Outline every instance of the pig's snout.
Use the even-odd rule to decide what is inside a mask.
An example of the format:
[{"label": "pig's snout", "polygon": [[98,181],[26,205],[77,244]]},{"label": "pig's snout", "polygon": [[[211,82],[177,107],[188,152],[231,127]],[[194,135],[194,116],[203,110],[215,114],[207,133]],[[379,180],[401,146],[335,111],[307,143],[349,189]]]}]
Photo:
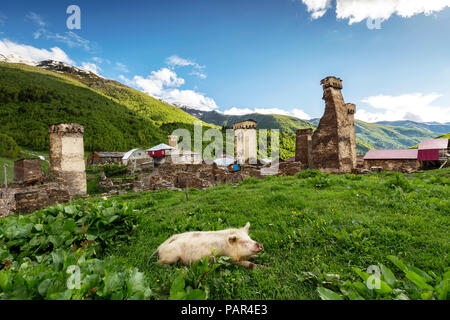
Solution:
[{"label": "pig's snout", "polygon": [[257,253],[258,252],[259,252],[263,250],[263,244],[259,243],[256,243],[255,245]]}]

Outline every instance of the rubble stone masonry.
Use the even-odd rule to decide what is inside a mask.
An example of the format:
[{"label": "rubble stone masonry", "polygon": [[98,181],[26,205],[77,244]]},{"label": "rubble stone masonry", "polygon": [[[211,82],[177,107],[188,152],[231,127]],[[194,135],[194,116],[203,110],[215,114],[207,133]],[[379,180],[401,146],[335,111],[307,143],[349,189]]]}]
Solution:
[{"label": "rubble stone masonry", "polygon": [[354,116],[356,109],[355,104],[345,103],[341,92],[342,88],[342,80],[335,77],[327,77],[320,82],[323,88],[323,100],[325,100],[325,111],[312,138],[312,149],[313,167],[325,172],[338,173],[350,173],[356,166],[356,142],[354,120]]}]

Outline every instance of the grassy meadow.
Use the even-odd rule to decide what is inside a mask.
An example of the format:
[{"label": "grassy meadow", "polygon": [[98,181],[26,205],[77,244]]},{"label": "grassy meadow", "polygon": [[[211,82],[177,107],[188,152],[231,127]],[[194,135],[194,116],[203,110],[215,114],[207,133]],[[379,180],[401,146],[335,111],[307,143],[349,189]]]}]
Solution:
[{"label": "grassy meadow", "polygon": [[351,268],[355,266],[365,270],[370,265],[381,263],[388,265],[387,255],[395,255],[421,269],[442,273],[449,267],[449,252],[450,246],[449,170],[420,173],[411,176],[395,175],[387,173],[367,176],[343,175],[322,175],[308,177],[308,171],[295,177],[268,177],[264,180],[248,179],[237,185],[224,185],[201,191],[191,190],[190,198],[187,202],[183,191],[161,191],[144,194],[131,194],[116,198],[117,201],[127,201],[140,211],[141,217],[139,228],[129,242],[117,244],[109,253],[123,259],[123,263],[143,270],[150,280],[153,290],[160,298],[168,295],[170,286],[179,269],[186,268],[180,265],[170,267],[158,265],[155,258],[147,265],[148,256],[172,234],[197,230],[218,230],[231,227],[243,227],[247,221],[251,222],[250,235],[253,240],[263,243],[265,249],[256,261],[268,267],[250,271],[234,265],[220,268],[205,278],[212,299],[318,299],[316,284],[301,281],[303,272],[340,274],[343,279],[357,278]]},{"label": "grassy meadow", "polygon": [[[386,279],[399,297],[404,293],[413,299],[430,299],[432,295],[429,283],[449,278],[450,220],[449,191],[448,187],[450,168],[407,175],[392,173],[361,175],[327,175],[308,170],[291,177],[267,177],[263,180],[249,178],[238,184],[221,185],[207,190],[191,190],[188,202],[183,191],[164,191],[133,193],[111,197],[106,200],[95,198],[75,201],[69,205],[45,209],[26,216],[13,216],[0,220],[0,299],[22,298],[31,299],[298,299],[323,299],[323,286],[333,289],[332,282],[321,281],[330,277],[339,278],[342,283],[362,285],[354,268],[364,271],[371,265],[381,264],[393,271]],[[157,264],[157,256],[147,261],[152,252],[172,234],[190,231],[207,231],[244,226],[247,221],[251,222],[250,235],[253,240],[264,244],[264,250],[254,262],[266,267],[250,270],[232,264],[220,257],[213,266],[203,260],[188,267],[178,264],[169,266]],[[68,276],[64,269],[71,264],[78,264],[82,271],[82,287],[78,290],[65,288]],[[369,299],[392,299],[394,295],[376,292],[370,292]],[[388,257],[392,255],[414,268],[414,275],[401,262],[394,265]],[[439,297],[447,299],[448,280],[444,280],[445,288],[440,285]],[[416,273],[430,278],[426,284],[416,279]],[[396,265],[409,272],[407,280]],[[417,294],[417,286],[425,288],[423,293]]]}]

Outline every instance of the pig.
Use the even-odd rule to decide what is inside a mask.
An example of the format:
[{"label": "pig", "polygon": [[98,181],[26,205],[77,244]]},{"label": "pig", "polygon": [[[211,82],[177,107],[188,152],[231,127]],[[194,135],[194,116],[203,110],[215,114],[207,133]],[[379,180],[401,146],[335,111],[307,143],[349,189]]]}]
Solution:
[{"label": "pig", "polygon": [[172,236],[160,245],[150,258],[158,252],[160,264],[172,264],[178,261],[185,265],[188,265],[207,256],[212,256],[212,250],[219,256],[227,256],[231,258],[231,262],[245,267],[251,269],[262,266],[247,261],[254,257],[263,250],[263,245],[252,240],[248,234],[250,226],[249,222],[242,228],[237,229],[235,228],[218,231],[196,232],[190,232],[178,234]]}]

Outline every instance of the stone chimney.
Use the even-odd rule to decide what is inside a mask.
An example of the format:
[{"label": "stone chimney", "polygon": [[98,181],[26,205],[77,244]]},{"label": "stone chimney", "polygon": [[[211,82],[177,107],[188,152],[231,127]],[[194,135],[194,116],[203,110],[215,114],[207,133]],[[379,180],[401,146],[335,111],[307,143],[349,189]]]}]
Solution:
[{"label": "stone chimney", "polygon": [[178,149],[178,136],[174,135],[169,135],[168,138],[168,145],[175,148],[176,149]]},{"label": "stone chimney", "polygon": [[84,128],[82,125],[75,123],[62,123],[64,124],[49,125],[50,141],[50,172],[52,172],[63,178],[68,189],[70,195],[82,194],[86,194],[87,190],[84,154],[84,144],[83,140]]},{"label": "stone chimney", "polygon": [[356,143],[354,119],[356,109],[355,104],[345,103],[341,91],[343,87],[342,80],[333,76],[322,79],[321,84],[323,88],[323,100],[325,100],[325,111],[323,116],[320,121],[317,129],[314,133],[312,139],[312,147],[313,167],[326,172],[351,172],[356,166]]},{"label": "stone chimney", "polygon": [[306,129],[300,129],[296,131],[296,146],[295,161],[300,162],[308,168],[312,168],[312,139],[313,131],[310,127]]}]

